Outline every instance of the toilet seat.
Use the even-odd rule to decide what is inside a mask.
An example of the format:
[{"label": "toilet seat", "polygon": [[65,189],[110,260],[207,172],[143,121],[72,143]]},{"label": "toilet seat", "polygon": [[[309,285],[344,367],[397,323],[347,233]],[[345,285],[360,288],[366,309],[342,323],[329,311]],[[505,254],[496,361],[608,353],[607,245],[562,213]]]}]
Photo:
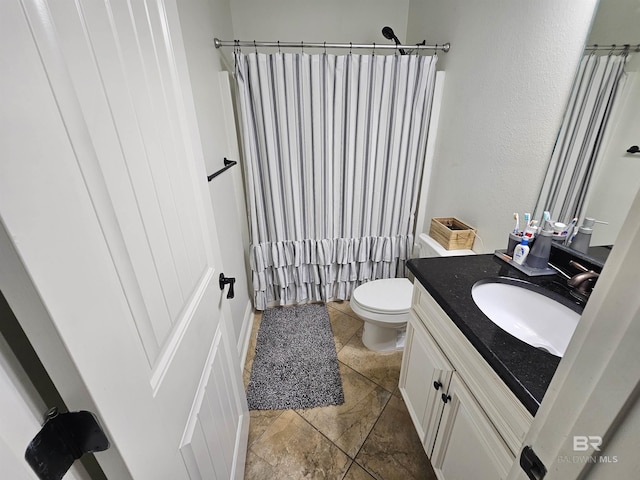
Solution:
[{"label": "toilet seat", "polygon": [[412,291],[413,287],[411,282],[405,278],[392,278],[372,281],[361,285],[354,290],[351,300],[351,306],[355,313],[376,320],[391,324],[406,322],[411,305]]}]

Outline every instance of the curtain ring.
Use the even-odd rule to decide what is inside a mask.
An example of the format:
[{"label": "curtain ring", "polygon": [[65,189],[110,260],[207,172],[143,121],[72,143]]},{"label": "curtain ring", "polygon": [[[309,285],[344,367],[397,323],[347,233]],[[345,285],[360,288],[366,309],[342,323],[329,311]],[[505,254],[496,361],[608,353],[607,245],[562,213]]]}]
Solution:
[{"label": "curtain ring", "polygon": [[614,51],[615,50],[617,46],[616,44],[612,44],[611,47],[612,47],[608,54],[608,56],[612,56]]},{"label": "curtain ring", "polygon": [[376,45],[374,41],[373,44],[372,56],[375,56],[375,51]]},{"label": "curtain ring", "polygon": [[254,47],[254,49],[256,54],[258,53],[257,50],[257,45],[255,40],[253,41]]},{"label": "curtain ring", "polygon": [[278,47],[278,53],[281,53],[280,45],[280,41],[279,40],[277,41]]},{"label": "curtain ring", "polygon": [[304,54],[304,43],[305,42],[301,41],[301,53]]},{"label": "curtain ring", "polygon": [[349,55],[353,54],[352,53],[352,42],[348,42],[350,43]]},{"label": "curtain ring", "polygon": [[326,56],[327,51],[326,53],[326,41],[323,42],[324,53]]}]

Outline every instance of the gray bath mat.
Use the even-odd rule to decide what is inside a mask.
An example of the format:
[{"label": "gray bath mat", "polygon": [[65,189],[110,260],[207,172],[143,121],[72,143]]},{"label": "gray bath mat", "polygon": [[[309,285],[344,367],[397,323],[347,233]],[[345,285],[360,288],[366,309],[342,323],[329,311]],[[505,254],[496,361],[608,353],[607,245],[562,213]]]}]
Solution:
[{"label": "gray bath mat", "polygon": [[344,404],[344,397],[334,342],[326,305],[310,304],[297,306],[269,309],[264,311],[257,337],[256,351],[247,392],[249,409],[255,410],[278,409],[297,409]]}]

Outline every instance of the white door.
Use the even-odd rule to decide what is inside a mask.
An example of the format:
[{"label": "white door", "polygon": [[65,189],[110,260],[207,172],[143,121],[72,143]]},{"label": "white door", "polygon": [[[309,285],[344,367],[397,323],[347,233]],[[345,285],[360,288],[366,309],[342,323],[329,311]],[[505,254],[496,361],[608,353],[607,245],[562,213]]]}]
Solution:
[{"label": "white door", "polygon": [[[92,405],[114,445],[108,454],[96,456],[110,478],[160,479],[215,478],[242,478],[248,419],[239,363],[230,332],[228,300],[217,285],[222,263],[217,246],[217,233],[206,191],[206,181],[175,0],[124,2],[7,0],[0,16],[0,90],[3,96],[0,131],[0,234],[0,287],[61,392],[70,409],[88,409],[83,400]],[[229,276],[243,272],[223,272]]]}]

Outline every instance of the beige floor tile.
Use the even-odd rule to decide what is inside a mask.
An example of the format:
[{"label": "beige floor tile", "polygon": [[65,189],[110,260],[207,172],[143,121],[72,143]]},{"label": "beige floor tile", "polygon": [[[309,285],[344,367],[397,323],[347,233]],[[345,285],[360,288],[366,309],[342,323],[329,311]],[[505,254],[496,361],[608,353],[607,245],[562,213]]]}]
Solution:
[{"label": "beige floor tile", "polygon": [[396,397],[392,396],[375,426],[355,459],[358,463],[377,479],[381,480],[394,479],[408,479],[435,480],[436,476],[414,428],[408,412],[402,400]]},{"label": "beige floor tile", "polygon": [[370,474],[359,465],[355,462],[353,462],[346,475],[343,480],[376,480]]},{"label": "beige floor tile", "polygon": [[283,412],[283,410],[250,410],[250,423],[248,439],[248,444],[249,446],[253,444]]},{"label": "beige floor tile", "polygon": [[242,373],[244,386],[245,391],[245,393],[248,387],[248,384],[250,380],[250,370],[246,368],[244,368]]},{"label": "beige floor tile", "polygon": [[363,325],[363,321],[359,319],[350,316],[338,310],[332,309],[328,309],[332,329],[337,352],[339,352],[343,347]]},{"label": "beige floor tile", "polygon": [[247,453],[244,475],[244,480],[294,480],[294,478],[277,472],[271,465],[250,450]]},{"label": "beige floor tile", "polygon": [[353,311],[350,306],[350,305],[349,301],[337,301],[335,302],[331,302],[327,303],[327,306],[333,309],[335,309],[355,318],[359,318],[358,317]]},{"label": "beige floor tile", "polygon": [[360,329],[340,351],[337,358],[342,362],[376,383],[380,385],[390,392],[394,391],[398,384],[402,359],[402,351],[384,354],[372,351],[366,348],[362,342],[362,329]]},{"label": "beige floor tile", "polygon": [[286,410],[274,421],[251,447],[251,451],[269,464],[274,474],[273,479],[287,478],[304,479],[328,479],[333,480],[342,478],[347,470],[351,461],[349,457],[316,430],[294,411]]},{"label": "beige floor tile", "polygon": [[255,354],[256,347],[257,335],[262,318],[262,311],[255,311],[254,314],[254,319],[250,336],[249,344],[247,350],[247,356],[246,354],[244,369],[250,373],[252,367]]},{"label": "beige floor tile", "polygon": [[305,419],[352,458],[357,454],[389,399],[390,393],[340,362],[340,370],[345,398],[345,403],[338,406],[321,407],[296,411]]}]

